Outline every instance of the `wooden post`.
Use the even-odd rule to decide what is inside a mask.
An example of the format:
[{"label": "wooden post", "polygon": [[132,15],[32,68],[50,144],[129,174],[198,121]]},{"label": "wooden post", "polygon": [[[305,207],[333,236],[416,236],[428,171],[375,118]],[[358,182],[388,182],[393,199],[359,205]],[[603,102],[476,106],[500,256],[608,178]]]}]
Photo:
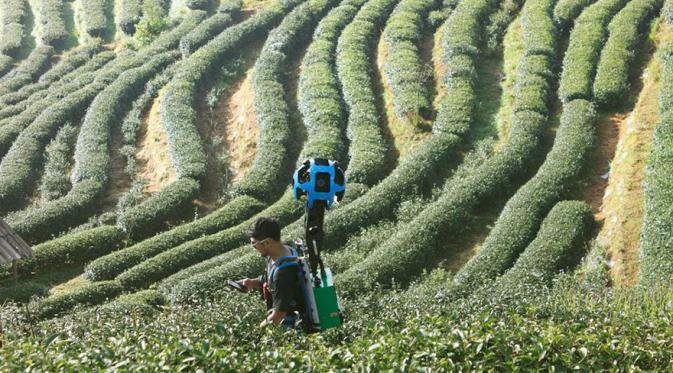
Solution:
[{"label": "wooden post", "polygon": [[16,281],[18,277],[18,269],[17,260],[13,260],[15,261],[12,261],[12,272],[14,281]]}]

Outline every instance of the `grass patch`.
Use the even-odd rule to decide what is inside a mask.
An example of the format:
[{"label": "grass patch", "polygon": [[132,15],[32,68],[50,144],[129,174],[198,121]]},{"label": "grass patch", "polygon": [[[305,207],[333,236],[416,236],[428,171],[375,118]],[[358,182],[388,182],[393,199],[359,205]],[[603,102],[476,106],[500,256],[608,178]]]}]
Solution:
[{"label": "grass patch", "polygon": [[660,61],[652,56],[657,46],[672,38],[671,29],[660,22],[654,22],[648,40],[641,49],[641,57],[642,75],[633,78],[631,97],[625,100],[624,106],[632,106],[628,113],[606,116],[599,123],[599,140],[601,145],[596,156],[596,160],[586,198],[591,202],[598,217],[602,222],[602,226],[595,241],[607,251],[612,265],[610,272],[612,282],[616,285],[632,285],[637,283],[639,270],[640,235],[644,212],[643,184],[645,167],[650,153],[652,134],[658,121],[658,106]]},{"label": "grass patch", "polygon": [[517,69],[520,61],[524,54],[523,33],[520,17],[517,17],[509,26],[505,34],[503,41],[503,57],[504,61],[503,66],[502,93],[500,101],[500,107],[496,116],[496,122],[499,140],[497,147],[502,146],[506,141],[509,135],[511,124],[514,100],[514,93],[517,77]]},{"label": "grass patch", "polygon": [[81,275],[83,271],[83,265],[75,265],[48,272],[49,273],[42,273],[34,277],[15,280],[11,279],[0,282],[0,304],[9,301],[14,301],[25,302],[35,295],[41,296],[53,291],[73,290],[82,285]]},{"label": "grass patch", "polygon": [[383,69],[384,64],[388,56],[386,43],[382,37],[378,39],[377,54],[377,74],[382,84],[381,97],[382,106],[385,111],[385,120],[393,145],[393,153],[394,159],[399,159],[412,152],[415,147],[431,136],[431,123],[423,118],[399,118],[395,112],[393,102],[393,93],[385,74],[379,74]]}]

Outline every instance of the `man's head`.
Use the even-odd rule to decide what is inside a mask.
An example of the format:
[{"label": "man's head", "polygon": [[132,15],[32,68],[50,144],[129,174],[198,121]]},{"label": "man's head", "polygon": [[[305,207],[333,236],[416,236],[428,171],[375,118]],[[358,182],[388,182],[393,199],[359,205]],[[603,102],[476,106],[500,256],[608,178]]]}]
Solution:
[{"label": "man's head", "polygon": [[272,250],[277,249],[280,243],[280,234],[281,230],[279,224],[273,219],[269,217],[260,217],[252,223],[248,231],[248,237],[249,235],[251,245],[263,256],[270,256]]}]

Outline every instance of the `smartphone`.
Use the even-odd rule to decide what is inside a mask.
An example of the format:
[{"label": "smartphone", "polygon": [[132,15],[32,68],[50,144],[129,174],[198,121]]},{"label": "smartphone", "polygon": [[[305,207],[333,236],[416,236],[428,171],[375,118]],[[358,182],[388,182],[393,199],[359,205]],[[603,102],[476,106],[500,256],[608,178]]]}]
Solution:
[{"label": "smartphone", "polygon": [[243,286],[240,282],[231,280],[228,280],[227,283],[228,286],[234,289],[244,293],[248,291],[247,287]]}]

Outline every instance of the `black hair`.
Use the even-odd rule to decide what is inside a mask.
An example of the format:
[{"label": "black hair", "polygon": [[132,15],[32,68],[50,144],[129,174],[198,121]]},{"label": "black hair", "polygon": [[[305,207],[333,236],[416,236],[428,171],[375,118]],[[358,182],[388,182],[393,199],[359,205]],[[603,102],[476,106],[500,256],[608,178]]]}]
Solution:
[{"label": "black hair", "polygon": [[271,217],[260,217],[253,222],[250,227],[247,233],[248,237],[253,238],[258,241],[269,238],[276,241],[280,241],[281,231],[279,224]]}]

